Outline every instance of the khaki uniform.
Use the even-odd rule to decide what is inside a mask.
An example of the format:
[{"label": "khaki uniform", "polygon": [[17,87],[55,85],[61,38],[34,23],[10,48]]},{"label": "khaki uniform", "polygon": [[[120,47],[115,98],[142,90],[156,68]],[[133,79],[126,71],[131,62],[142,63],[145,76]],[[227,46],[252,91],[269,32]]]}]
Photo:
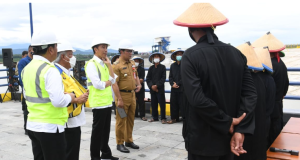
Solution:
[{"label": "khaki uniform", "polygon": [[[136,87],[136,83],[135,78],[138,76],[135,68],[134,71],[132,66],[135,66],[135,62],[133,60],[127,61],[123,60],[120,56],[119,60],[114,63],[113,68],[114,73],[119,77],[115,80],[118,85],[123,102],[124,106],[124,109],[127,115],[128,116],[122,119],[118,113],[117,111],[116,116],[116,141],[118,145],[120,144],[124,144],[124,141],[129,143],[133,143],[132,132],[134,124],[134,119],[136,107],[135,91],[134,91]],[[119,98],[115,97],[116,102],[116,106],[118,103],[118,99]],[[135,74],[136,76],[133,75]],[[128,92],[123,92],[126,91]]]}]

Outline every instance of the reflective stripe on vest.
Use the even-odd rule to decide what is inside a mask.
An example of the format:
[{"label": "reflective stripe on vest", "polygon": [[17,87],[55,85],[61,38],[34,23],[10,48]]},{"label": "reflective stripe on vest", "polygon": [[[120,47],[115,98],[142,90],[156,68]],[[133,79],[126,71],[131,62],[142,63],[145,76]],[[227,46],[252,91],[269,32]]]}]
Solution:
[{"label": "reflective stripe on vest", "polygon": [[[98,73],[99,80],[100,78],[101,80],[101,73],[99,69],[95,63]],[[93,86],[92,82],[88,82],[87,85],[88,86]]]},{"label": "reflective stripe on vest", "polygon": [[[95,88],[92,83],[90,79],[88,74],[86,72],[87,78],[87,84],[89,91],[89,104],[91,108],[96,107],[100,107],[105,106],[112,105],[112,101],[113,101],[112,97],[112,93],[111,86],[109,86],[102,90],[98,89]],[[104,64],[104,66],[103,66],[98,63],[97,63],[95,59],[90,59],[85,65],[85,71],[86,69],[86,68],[89,63],[93,63],[97,69],[98,74],[99,78],[102,82],[108,81],[109,79],[109,71],[108,67]]]},{"label": "reflective stripe on vest", "polygon": [[[40,81],[39,77],[41,73],[41,72],[47,65],[47,63],[43,63],[38,69],[36,73],[35,86],[36,84],[36,90],[38,97],[36,97],[26,96],[26,100],[33,103],[47,103],[52,101],[48,98],[43,98],[40,86]],[[24,68],[22,71],[22,82],[23,80]]]},{"label": "reflective stripe on vest", "polygon": [[[50,100],[48,91],[46,89],[46,81],[45,76],[50,68],[54,70],[50,72],[58,72],[53,64],[46,62],[42,60],[33,59],[24,69],[22,78],[24,86],[25,93],[26,103],[28,107],[29,114],[28,115],[28,121],[33,122],[52,124],[63,125],[67,122],[68,118],[68,112],[66,107],[55,107]],[[56,80],[61,80],[60,78]]]}]

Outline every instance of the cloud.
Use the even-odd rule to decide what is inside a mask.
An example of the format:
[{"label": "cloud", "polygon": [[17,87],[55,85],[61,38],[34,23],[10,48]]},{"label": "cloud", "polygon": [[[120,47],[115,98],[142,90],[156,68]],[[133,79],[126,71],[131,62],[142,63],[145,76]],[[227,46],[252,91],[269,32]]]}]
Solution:
[{"label": "cloud", "polygon": [[[187,28],[176,26],[172,22],[191,5],[194,1],[188,0],[184,1],[174,0],[159,1],[155,0],[149,1],[125,1],[117,0],[115,1],[99,1],[95,2],[87,1],[84,3],[53,1],[49,3],[38,1],[32,3],[33,11],[34,31],[42,29],[46,27],[55,31],[60,39],[65,39],[71,42],[76,48],[89,49],[92,39],[97,36],[104,36],[111,44],[110,48],[117,49],[119,41],[126,38],[131,40],[138,51],[150,51],[156,37],[165,36],[171,36],[171,42],[170,49],[183,48],[187,48],[195,44],[188,35]],[[253,41],[270,31],[283,42],[287,44],[292,43],[299,43],[298,38],[300,35],[300,21],[296,21],[300,14],[297,5],[293,5],[296,1],[276,1],[264,0],[266,1],[253,0],[248,2],[233,0],[226,1],[216,0],[212,0],[211,3],[229,19],[229,23],[223,26],[217,27],[216,33],[220,40],[236,46],[247,41]],[[28,4],[21,1],[18,3],[11,2],[4,5],[0,5],[1,14],[6,16],[0,16],[0,46],[16,43],[30,43],[30,30]]]}]

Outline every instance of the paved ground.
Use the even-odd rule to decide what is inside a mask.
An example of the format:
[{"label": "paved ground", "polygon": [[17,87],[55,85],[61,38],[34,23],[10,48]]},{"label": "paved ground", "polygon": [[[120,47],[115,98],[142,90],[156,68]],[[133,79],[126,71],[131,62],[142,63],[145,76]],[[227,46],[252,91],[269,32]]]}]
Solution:
[{"label": "paved ground", "polygon": [[[110,141],[109,143],[112,150],[113,155],[125,160],[181,160],[186,159],[187,153],[184,147],[183,139],[181,135],[182,123],[172,124],[162,124],[157,122],[151,123],[136,119],[133,134],[134,142],[140,146],[139,150],[130,149],[131,153],[128,154],[122,153],[116,150],[115,133],[115,120],[112,115]],[[23,124],[23,115],[21,109],[21,103],[10,101],[11,102],[0,103],[0,160],[29,160],[33,159],[30,138],[24,135]],[[82,130],[81,143],[80,160],[86,160],[90,159],[89,154],[89,150],[92,121],[92,112],[88,110],[86,113],[86,117],[87,123],[80,129]]]}]

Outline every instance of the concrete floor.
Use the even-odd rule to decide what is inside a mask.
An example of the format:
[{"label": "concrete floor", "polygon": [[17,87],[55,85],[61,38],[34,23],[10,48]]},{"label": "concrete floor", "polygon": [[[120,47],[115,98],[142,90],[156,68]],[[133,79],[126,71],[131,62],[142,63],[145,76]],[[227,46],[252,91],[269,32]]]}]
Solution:
[{"label": "concrete floor", "polygon": [[[134,142],[141,147],[139,150],[130,149],[130,153],[121,153],[116,149],[115,130],[115,120],[112,114],[110,139],[109,144],[111,148],[113,155],[120,158],[122,160],[182,160],[187,158],[187,153],[184,147],[183,139],[181,135],[182,127],[182,123],[170,124],[162,124],[159,122],[150,123],[146,121],[142,121],[138,118],[136,119],[133,134]],[[9,101],[9,102],[0,103],[1,112],[0,113],[0,160],[33,160],[33,157],[30,138],[24,135],[23,122],[23,116],[20,102]],[[92,122],[92,114],[91,110],[86,110],[86,119],[87,123],[81,127],[82,132],[81,141],[80,160],[86,160],[90,159],[89,153]]]}]

